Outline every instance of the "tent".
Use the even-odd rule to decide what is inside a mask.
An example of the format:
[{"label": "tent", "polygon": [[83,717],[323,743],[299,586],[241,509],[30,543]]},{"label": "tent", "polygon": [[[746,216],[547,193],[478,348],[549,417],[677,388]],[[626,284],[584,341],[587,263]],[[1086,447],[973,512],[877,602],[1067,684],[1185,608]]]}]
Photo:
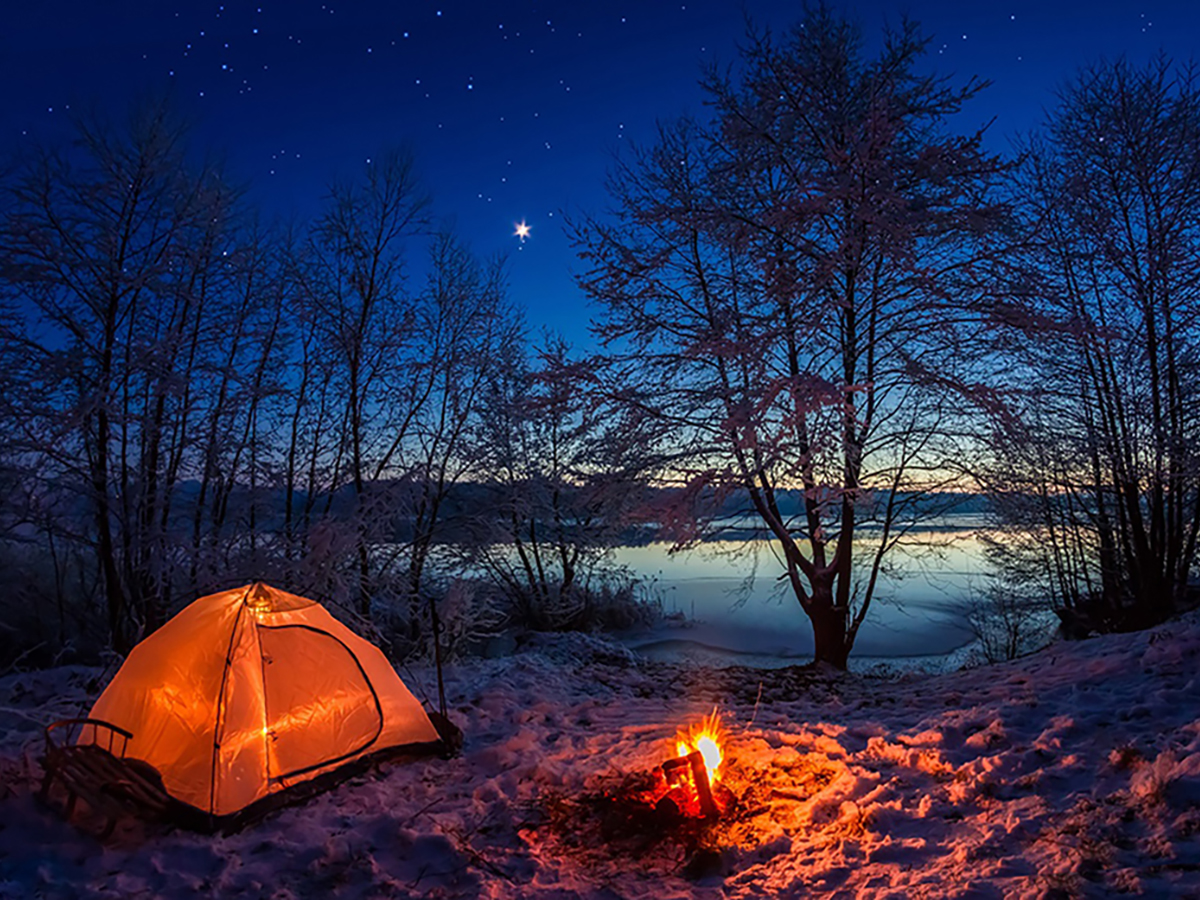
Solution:
[{"label": "tent", "polygon": [[282,792],[387,749],[435,750],[442,745],[433,723],[378,648],[352,632],[317,602],[258,583],[197,599],[134,648],[89,715],[133,732],[125,753],[157,768],[167,793],[215,819],[227,819]]}]

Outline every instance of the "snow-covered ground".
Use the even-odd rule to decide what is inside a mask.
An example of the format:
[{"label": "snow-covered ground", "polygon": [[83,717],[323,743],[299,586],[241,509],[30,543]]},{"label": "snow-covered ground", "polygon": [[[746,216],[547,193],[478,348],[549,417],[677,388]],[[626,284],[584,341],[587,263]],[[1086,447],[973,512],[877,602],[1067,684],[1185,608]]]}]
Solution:
[{"label": "snow-covered ground", "polygon": [[[454,717],[468,734],[462,757],[388,766],[231,836],[202,836],[124,823],[104,845],[37,805],[41,723],[77,712],[97,686],[93,670],[67,668],[0,679],[0,897],[497,897],[945,897],[1200,896],[1200,618],[1153,631],[1058,645],[1019,662],[940,675],[883,678],[799,670],[715,669],[641,661],[617,646],[584,636],[541,637],[512,657],[454,666],[448,687]],[[675,731],[708,713],[717,704],[729,733],[722,779],[742,803],[711,829],[618,827],[603,797],[671,755]],[[405,679],[431,682],[428,671]]]}]

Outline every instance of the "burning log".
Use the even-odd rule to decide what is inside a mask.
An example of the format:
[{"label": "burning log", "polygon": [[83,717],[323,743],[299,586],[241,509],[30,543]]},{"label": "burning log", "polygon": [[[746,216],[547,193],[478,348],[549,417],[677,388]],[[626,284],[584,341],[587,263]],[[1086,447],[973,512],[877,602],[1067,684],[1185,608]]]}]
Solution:
[{"label": "burning log", "polygon": [[684,817],[698,803],[701,816],[705,818],[716,818],[721,812],[715,800],[704,757],[700,751],[694,751],[684,756],[675,757],[662,763],[661,768],[664,780],[669,789],[655,804],[656,811],[670,818]]},{"label": "burning log", "polygon": [[698,750],[688,755],[687,760],[689,761],[702,815],[706,818],[715,818],[719,813],[713,795],[703,754]]},{"label": "burning log", "polygon": [[715,711],[705,721],[686,732],[681,732],[676,743],[677,756],[664,761],[659,768],[661,775],[658,788],[649,799],[658,814],[669,820],[688,817],[715,820],[731,800],[730,792],[717,782],[719,769],[723,756],[720,746],[722,731]]},{"label": "burning log", "polygon": [[666,760],[661,766],[662,771],[667,784],[673,786],[685,783],[686,775],[690,768],[690,757],[685,755]]}]

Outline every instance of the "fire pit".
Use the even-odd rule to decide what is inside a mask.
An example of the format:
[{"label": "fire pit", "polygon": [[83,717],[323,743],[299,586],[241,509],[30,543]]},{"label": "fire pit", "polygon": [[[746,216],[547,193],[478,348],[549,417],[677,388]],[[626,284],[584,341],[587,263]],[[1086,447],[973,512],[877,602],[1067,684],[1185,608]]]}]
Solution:
[{"label": "fire pit", "polygon": [[644,874],[701,877],[728,872],[736,867],[738,855],[806,827],[811,820],[811,804],[845,766],[821,753],[805,752],[744,733],[735,739],[727,733],[716,710],[698,723],[680,730],[648,769],[610,771],[593,781],[594,789],[584,793],[543,793],[539,803],[546,817],[523,831],[523,837],[542,852],[573,860],[593,872],[621,873],[634,863]]}]

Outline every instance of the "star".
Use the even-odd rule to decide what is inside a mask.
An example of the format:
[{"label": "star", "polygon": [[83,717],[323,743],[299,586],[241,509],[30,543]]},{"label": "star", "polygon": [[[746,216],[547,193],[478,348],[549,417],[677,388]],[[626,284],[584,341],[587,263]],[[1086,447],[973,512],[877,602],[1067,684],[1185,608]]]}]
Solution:
[{"label": "star", "polygon": [[521,240],[522,244],[528,236],[529,238],[531,229],[523,219],[521,222],[515,224],[514,236],[516,236]]}]

